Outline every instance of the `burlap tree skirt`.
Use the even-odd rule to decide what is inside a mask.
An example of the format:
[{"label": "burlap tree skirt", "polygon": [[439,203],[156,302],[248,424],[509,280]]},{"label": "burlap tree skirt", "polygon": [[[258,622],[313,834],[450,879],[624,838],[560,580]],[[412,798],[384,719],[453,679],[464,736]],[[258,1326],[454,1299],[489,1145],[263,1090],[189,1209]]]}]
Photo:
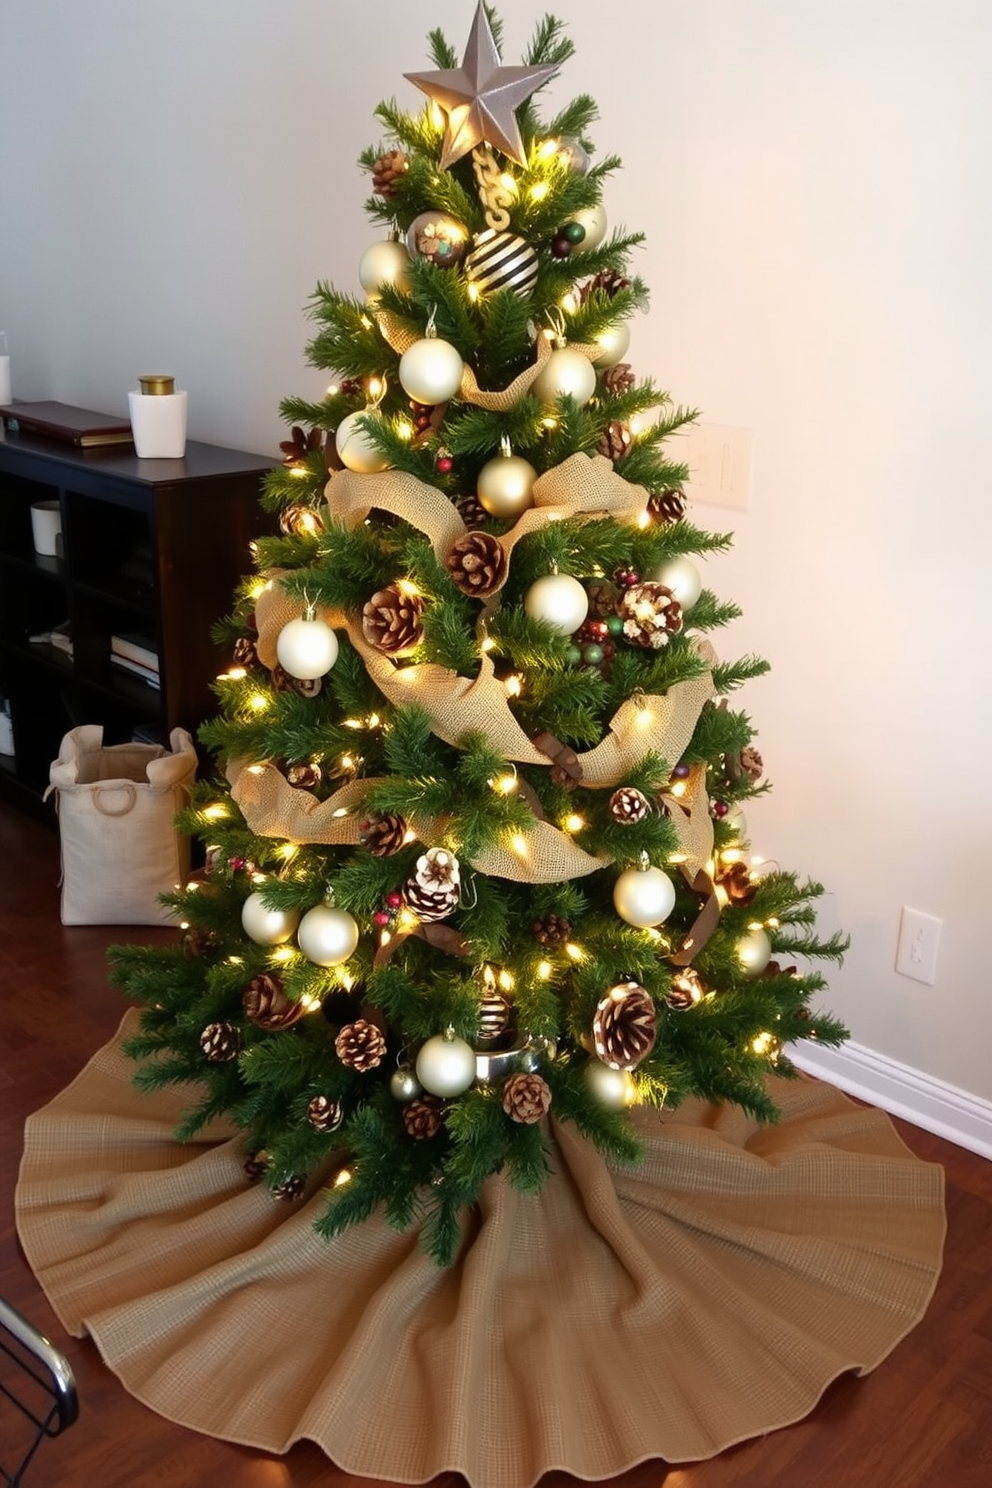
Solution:
[{"label": "burlap tree skirt", "polygon": [[188,1090],[139,1096],[119,1044],[136,1017],[129,1013],[119,1034],[48,1107],[29,1119],[17,1203],[19,1233],[28,1259],[68,1331],[89,1334],[128,1390],[162,1415],[204,1433],[277,1453],[308,1437],[348,1472],[412,1483],[457,1469],[477,1488],[526,1488],[552,1467],[595,1481],[657,1456],[672,1462],[709,1457],[737,1441],[800,1420],[839,1373],[872,1370],[920,1319],[939,1272],[944,1227],[941,1169],[915,1159],[880,1112],[856,1106],[830,1087],[810,1080],[774,1082],[783,1120],[763,1128],[733,1109],[696,1103],[672,1113],[638,1112],[647,1158],[633,1171],[614,1171],[568,1126],[555,1127],[554,1175],[537,1198],[516,1194],[502,1179],[490,1180],[454,1267],[441,1271],[419,1250],[416,1233],[397,1234],[376,1218],[328,1244],[313,1232],[321,1194],[291,1205],[244,1181],[242,1141],[216,1126],[185,1147],[171,1135]]}]

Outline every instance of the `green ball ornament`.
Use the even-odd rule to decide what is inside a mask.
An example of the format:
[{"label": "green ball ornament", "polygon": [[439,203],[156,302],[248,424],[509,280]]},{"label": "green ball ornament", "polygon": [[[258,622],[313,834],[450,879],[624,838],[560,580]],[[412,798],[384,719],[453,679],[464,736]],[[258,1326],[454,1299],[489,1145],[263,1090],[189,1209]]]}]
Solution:
[{"label": "green ball ornament", "polygon": [[586,228],[579,221],[569,221],[561,230],[561,234],[572,246],[577,246],[583,242],[587,235]]}]

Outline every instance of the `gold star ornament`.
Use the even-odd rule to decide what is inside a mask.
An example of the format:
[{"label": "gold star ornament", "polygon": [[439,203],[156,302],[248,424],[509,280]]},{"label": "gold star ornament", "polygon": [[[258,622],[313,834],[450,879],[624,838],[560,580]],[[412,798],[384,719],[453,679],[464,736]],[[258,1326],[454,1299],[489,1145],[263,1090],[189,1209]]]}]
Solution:
[{"label": "gold star ornament", "polygon": [[430,97],[448,116],[440,165],[445,170],[480,144],[489,143],[523,166],[526,162],[515,110],[557,72],[555,65],[502,67],[482,0],[478,3],[461,68],[406,74],[406,78]]}]

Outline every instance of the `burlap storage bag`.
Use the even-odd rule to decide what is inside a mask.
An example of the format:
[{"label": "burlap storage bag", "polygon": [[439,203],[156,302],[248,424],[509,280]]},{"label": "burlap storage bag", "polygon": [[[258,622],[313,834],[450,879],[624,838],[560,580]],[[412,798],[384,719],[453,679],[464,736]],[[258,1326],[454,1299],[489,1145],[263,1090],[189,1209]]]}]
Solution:
[{"label": "burlap storage bag", "polygon": [[159,902],[159,895],[173,890],[189,870],[189,842],[175,830],[174,818],[187,801],[195,777],[197,761],[192,739],[184,729],[174,729],[170,736],[171,752],[160,745],[132,743],[104,747],[102,726],[85,724],[70,731],[62,740],[58,759],[51,764],[49,793],[55,792],[61,839],[62,874],[61,920],[63,924],[161,924],[170,922],[171,912]]}]

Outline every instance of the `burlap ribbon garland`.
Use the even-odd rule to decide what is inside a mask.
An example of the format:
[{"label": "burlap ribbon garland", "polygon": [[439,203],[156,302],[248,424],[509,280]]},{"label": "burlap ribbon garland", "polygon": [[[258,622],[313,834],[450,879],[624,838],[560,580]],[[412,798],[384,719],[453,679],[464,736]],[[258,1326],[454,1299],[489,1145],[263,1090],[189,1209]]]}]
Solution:
[{"label": "burlap ribbon garland", "polygon": [[[502,758],[516,763],[549,766],[548,756],[535,745],[516,718],[488,653],[482,654],[477,675],[470,679],[434,663],[399,665],[366,642],[359,617],[320,606],[317,613],[334,629],[345,631],[380,693],[396,707],[415,703],[426,711],[436,736],[457,748],[468,732],[481,733]],[[709,669],[701,677],[674,684],[665,695],[644,695],[626,700],[610,720],[605,737],[592,749],[578,755],[584,786],[610,790],[628,778],[650,750],[672,764],[682,757],[704,703],[715,694]],[[646,506],[647,493],[623,480],[604,457],[578,454],[537,478],[533,504],[501,541],[508,556],[518,540],[556,520],[605,516],[635,524]],[[364,522],[373,508],[394,514],[428,537],[440,562],[466,527],[446,495],[409,474],[393,471],[365,475],[343,470],[328,481],[327,496],[331,518],[349,530]],[[243,784],[239,774],[235,798],[255,831],[292,840],[346,844],[360,839],[341,814],[361,798],[339,792],[322,804],[294,790],[275,771],[267,770]],[[546,821],[537,821],[528,832],[481,855],[473,864],[480,872],[528,883],[563,881],[595,872],[605,861],[584,851],[570,836]],[[671,811],[689,881],[711,857],[712,828],[704,793],[688,792]],[[276,570],[256,603],[258,659],[270,668],[276,664],[276,643],[281,627],[300,614],[300,601],[287,594]],[[707,640],[695,637],[694,647],[709,668],[716,658]],[[359,781],[342,790],[357,790]]]},{"label": "burlap ribbon garland", "polygon": [[[548,336],[542,334],[537,337],[535,362],[518,375],[504,390],[480,390],[474,371],[469,365],[465,364],[458,396],[463,402],[494,412],[506,412],[513,408],[528,392],[555,348]],[[421,331],[412,329],[388,311],[380,310],[377,315],[377,323],[381,333],[393,351],[401,355],[424,336]],[[604,351],[601,345],[567,342],[568,350],[578,353],[592,362]]]}]

